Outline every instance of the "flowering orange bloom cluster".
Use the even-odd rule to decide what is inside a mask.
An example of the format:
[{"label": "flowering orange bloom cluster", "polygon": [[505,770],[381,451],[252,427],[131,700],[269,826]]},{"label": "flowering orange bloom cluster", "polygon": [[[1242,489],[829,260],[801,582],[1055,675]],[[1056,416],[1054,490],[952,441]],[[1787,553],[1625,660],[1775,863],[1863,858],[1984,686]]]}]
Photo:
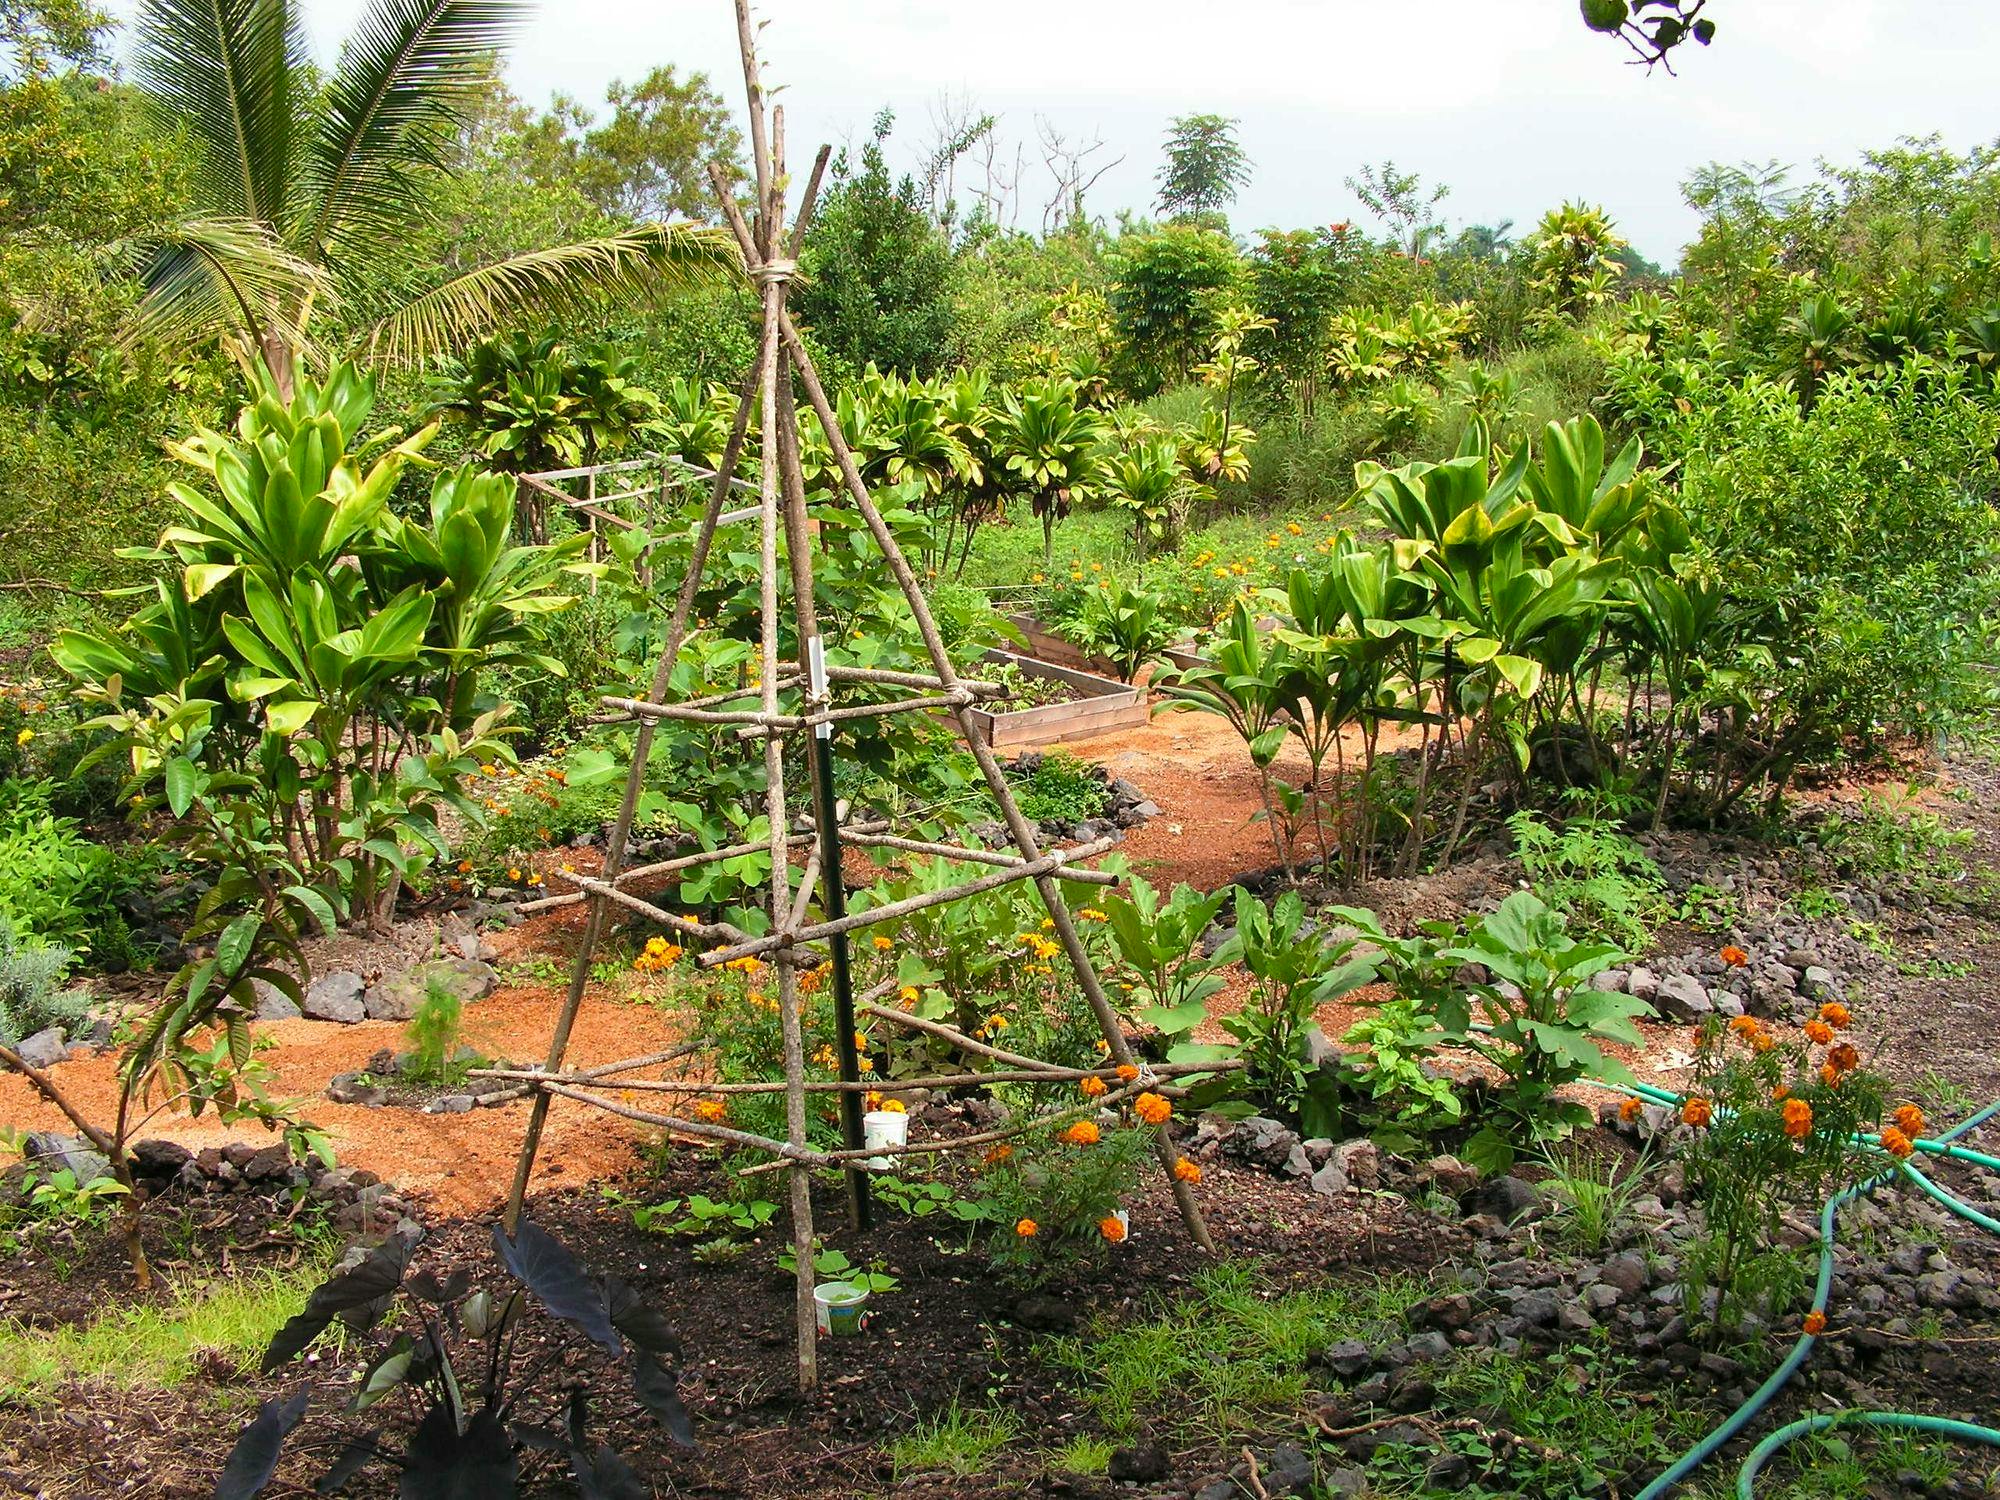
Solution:
[{"label": "flowering orange bloom cluster", "polygon": [[1098,1226],[1101,1235],[1109,1243],[1120,1243],[1127,1237],[1128,1231],[1125,1222],[1116,1215],[1108,1215],[1099,1221]]},{"label": "flowering orange bloom cluster", "polygon": [[1805,1100],[1793,1098],[1784,1101],[1781,1112],[1784,1132],[1788,1137],[1801,1140],[1811,1133],[1813,1116],[1810,1104]]},{"label": "flowering orange bloom cluster", "polygon": [[1173,1168],[1175,1180],[1197,1185],[1202,1179],[1202,1169],[1200,1165],[1185,1157],[1178,1157]]},{"label": "flowering orange bloom cluster", "polygon": [[725,1102],[719,1099],[705,1098],[696,1101],[693,1110],[696,1119],[709,1123],[718,1123],[725,1117],[727,1110]]},{"label": "flowering orange bloom cluster", "polygon": [[1107,1084],[1102,1078],[1092,1075],[1079,1080],[1079,1089],[1087,1097],[1094,1098],[1099,1097],[1107,1092]]},{"label": "flowering orange bloom cluster", "polygon": [[668,968],[683,956],[683,949],[663,937],[655,936],[648,941],[643,952],[635,958],[632,966],[637,972],[650,973]]},{"label": "flowering orange bloom cluster", "polygon": [[1156,1126],[1164,1124],[1172,1115],[1172,1104],[1160,1094],[1148,1091],[1138,1095],[1133,1106],[1135,1114],[1146,1124]]},{"label": "flowering orange bloom cluster", "polygon": [[1082,1146],[1095,1145],[1100,1139],[1100,1130],[1095,1122],[1088,1120],[1078,1120],[1060,1132],[1059,1139],[1071,1145]]}]

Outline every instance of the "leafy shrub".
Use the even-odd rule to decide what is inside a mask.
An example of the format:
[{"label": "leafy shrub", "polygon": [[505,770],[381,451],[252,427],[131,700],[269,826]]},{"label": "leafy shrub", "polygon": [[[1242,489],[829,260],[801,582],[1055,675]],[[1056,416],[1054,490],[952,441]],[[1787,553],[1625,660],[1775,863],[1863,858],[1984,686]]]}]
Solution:
[{"label": "leafy shrub", "polygon": [[412,1012],[403,1036],[410,1050],[400,1075],[412,1082],[424,1085],[445,1085],[463,1082],[472,1063],[460,1055],[464,1032],[464,999],[450,984],[435,977],[428,982],[425,995]]},{"label": "leafy shrub", "polygon": [[1102,656],[1113,664],[1121,681],[1132,682],[1141,668],[1156,660],[1162,650],[1184,636],[1186,627],[1169,612],[1161,595],[1120,581],[1113,589],[1086,591],[1082,609],[1064,625],[1066,632],[1077,646],[1088,654]]},{"label": "leafy shrub", "polygon": [[1098,817],[1108,802],[1108,788],[1090,764],[1064,752],[1052,751],[1035,756],[1027,756],[1009,772],[1016,784],[1015,799],[1023,815],[1035,823],[1076,824]]},{"label": "leafy shrub", "polygon": [[81,992],[60,989],[73,961],[73,953],[61,946],[24,942],[11,921],[0,916],[0,1044],[11,1046],[51,1025],[69,1025],[87,1016],[87,999]]},{"label": "leafy shrub", "polygon": [[1515,853],[1536,893],[1585,935],[1637,951],[1646,947],[1652,928],[1668,911],[1664,876],[1645,850],[1610,820],[1573,816],[1555,828],[1533,811],[1523,809],[1506,820],[1515,838]]},{"label": "leafy shrub", "polygon": [[89,944],[93,933],[113,915],[111,904],[121,884],[118,861],[109,849],[86,838],[75,819],[57,816],[50,810],[55,788],[47,781],[0,780],[0,914],[24,935],[79,947]]}]

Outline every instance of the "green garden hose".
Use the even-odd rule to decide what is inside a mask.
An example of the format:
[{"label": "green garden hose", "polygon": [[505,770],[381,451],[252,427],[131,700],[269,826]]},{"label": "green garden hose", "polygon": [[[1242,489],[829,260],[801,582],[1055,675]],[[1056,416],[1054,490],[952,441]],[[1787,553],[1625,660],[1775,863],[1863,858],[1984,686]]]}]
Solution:
[{"label": "green garden hose", "polygon": [[1926,1432],[1960,1441],[2000,1446],[2000,1431],[1952,1419],[1897,1412],[1845,1411],[1805,1417],[1775,1431],[1756,1445],[1740,1468],[1736,1490],[1738,1500],[1754,1500],[1754,1482],[1763,1465],[1781,1448],[1798,1437],[1848,1426],[1866,1426]]},{"label": "green garden hose", "polygon": [[[1757,1472],[1779,1448],[1794,1438],[1846,1423],[1924,1431],[1959,1440],[2000,1446],[2000,1430],[1945,1419],[1903,1413],[1845,1412],[1807,1418],[1774,1432],[1755,1447],[1739,1471],[1737,1491],[1740,1500],[1752,1498]],[[1662,1500],[1754,1420],[1804,1363],[1817,1339],[1803,1332],[1784,1361],[1733,1413],[1636,1496],[1634,1500]],[[1923,1173],[1903,1162],[1829,1198],[1822,1208],[1820,1262],[1811,1310],[1824,1315],[1834,1267],[1835,1218],[1839,1208],[1902,1174],[1948,1210],[1990,1232],[2000,1233],[2000,1223],[1931,1182]],[[2000,1167],[2000,1161],[1950,1144],[2000,1112],[2000,1098],[1932,1140],[1920,1141],[1919,1148],[1950,1157]],[[1622,1091],[1678,1107],[1682,1097],[1642,1083]]]}]

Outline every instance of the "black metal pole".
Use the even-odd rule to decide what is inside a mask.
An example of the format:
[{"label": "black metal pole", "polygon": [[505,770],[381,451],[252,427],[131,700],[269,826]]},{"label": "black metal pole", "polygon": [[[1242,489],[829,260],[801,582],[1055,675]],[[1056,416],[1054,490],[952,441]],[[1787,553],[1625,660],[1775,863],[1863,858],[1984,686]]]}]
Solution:
[{"label": "black metal pole", "polygon": [[[815,822],[820,855],[824,918],[836,921],[846,912],[831,742],[832,724],[817,724],[808,740]],[[859,1053],[848,937],[836,932],[830,942],[838,1063],[843,1082],[860,1083]],[[872,1201],[867,1172],[858,1165],[849,1166],[845,1173],[851,1224],[859,1231],[872,1228]],[[840,1101],[843,1141],[849,1150],[864,1148],[864,1097],[858,1090],[843,1090]],[[821,707],[828,702],[822,640],[816,635],[809,644],[808,669],[812,700]]]}]

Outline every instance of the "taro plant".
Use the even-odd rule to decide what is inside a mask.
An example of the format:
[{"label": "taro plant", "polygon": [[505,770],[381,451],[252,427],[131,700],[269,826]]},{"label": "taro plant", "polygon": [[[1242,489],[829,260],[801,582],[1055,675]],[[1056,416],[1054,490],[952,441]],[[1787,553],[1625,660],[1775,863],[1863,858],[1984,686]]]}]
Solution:
[{"label": "taro plant", "polygon": [[1123,682],[1131,683],[1142,668],[1157,660],[1161,651],[1184,634],[1184,628],[1164,609],[1165,601],[1159,593],[1121,581],[1107,591],[1091,591],[1085,595],[1081,609],[1068,626],[1081,650],[1108,659]]},{"label": "taro plant", "polygon": [[[666,1318],[615,1275],[592,1276],[554,1236],[524,1220],[511,1238],[497,1225],[493,1237],[499,1259],[518,1286],[498,1293],[475,1287],[468,1267],[410,1272],[410,1244],[397,1238],[321,1285],[274,1337],[261,1362],[266,1375],[285,1367],[319,1341],[337,1322],[362,1334],[380,1325],[400,1300],[402,1316],[394,1334],[370,1359],[344,1407],[355,1417],[402,1391],[413,1397],[422,1415],[398,1448],[381,1428],[362,1430],[350,1419],[329,1424],[328,1436],[295,1446],[336,1455],[315,1488],[333,1494],[374,1464],[400,1471],[397,1493],[406,1500],[510,1500],[536,1469],[564,1465],[584,1496],[607,1500],[646,1492],[629,1461],[588,1434],[590,1385],[574,1384],[564,1399],[546,1378],[552,1354],[569,1356],[577,1333],[618,1364],[636,1398],[676,1444],[693,1447],[692,1425],[678,1393],[680,1340]],[[252,1500],[271,1484],[288,1439],[304,1420],[316,1389],[308,1382],[287,1398],[266,1400],[233,1446],[215,1490],[216,1500]],[[530,1295],[557,1326],[554,1337],[525,1338],[518,1332]],[[527,1421],[522,1408],[531,1404],[559,1424]]]}]

